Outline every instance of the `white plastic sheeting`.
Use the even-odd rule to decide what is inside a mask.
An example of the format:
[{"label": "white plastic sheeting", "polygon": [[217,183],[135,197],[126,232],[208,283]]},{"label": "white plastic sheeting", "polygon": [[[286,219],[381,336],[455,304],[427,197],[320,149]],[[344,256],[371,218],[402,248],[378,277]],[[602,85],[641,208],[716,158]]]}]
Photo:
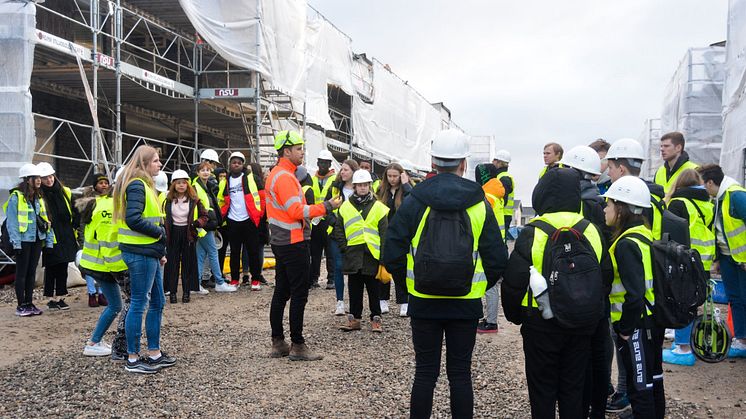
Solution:
[{"label": "white plastic sheeting", "polygon": [[394,74],[383,67],[380,62],[374,60],[373,71],[374,75],[373,86],[373,104],[368,104],[355,95],[353,102],[352,117],[355,143],[360,147],[393,159],[404,159],[409,161],[419,170],[430,171],[430,144],[436,133],[441,130],[441,120],[440,113],[416,91],[406,84]]},{"label": "white plastic sheeting", "polygon": [[731,0],[729,4],[728,31],[726,48],[725,83],[723,90],[723,143],[720,164],[726,174],[742,182],[744,181],[744,149],[746,149],[746,80],[746,0]]},{"label": "white plastic sheeting", "polygon": [[685,148],[693,162],[700,164],[719,162],[722,142],[722,95],[725,76],[725,48],[712,46],[701,48],[692,48],[687,51],[666,90],[661,117],[661,134],[672,131],[679,131],[684,134],[686,141]]},{"label": "white plastic sheeting", "polygon": [[641,169],[641,177],[647,180],[653,181],[657,169],[663,164],[660,154],[660,139],[661,135],[660,128],[660,119],[646,119],[642,132],[637,139],[643,147],[646,157]]},{"label": "white plastic sheeting", "polygon": [[[18,183],[18,169],[25,163],[31,162],[36,141],[32,113],[32,99],[29,90],[34,54],[36,11],[34,3],[18,2],[0,2],[0,75],[0,136],[0,191],[2,203],[7,197],[7,191]],[[4,218],[4,214],[0,213],[0,217]]]}]

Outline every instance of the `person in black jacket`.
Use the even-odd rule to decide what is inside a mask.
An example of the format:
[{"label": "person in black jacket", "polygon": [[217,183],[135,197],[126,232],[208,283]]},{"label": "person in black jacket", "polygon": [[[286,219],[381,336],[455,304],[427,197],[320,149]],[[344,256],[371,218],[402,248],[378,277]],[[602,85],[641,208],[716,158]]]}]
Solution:
[{"label": "person in black jacket", "polygon": [[[499,227],[481,187],[476,183],[462,177],[466,169],[466,158],[469,154],[466,135],[454,130],[445,130],[438,134],[432,144],[432,163],[438,174],[417,185],[399,208],[387,231],[383,249],[382,261],[387,270],[394,275],[407,275],[407,262],[414,237],[427,209],[446,213],[455,212],[463,214],[469,209],[483,205],[485,216],[477,244],[478,256],[481,261],[487,288],[495,286],[507,264],[507,248],[503,241],[494,238],[501,237]],[[418,277],[407,278],[407,286],[410,294],[408,312],[411,319],[412,336],[416,363],[415,375],[410,402],[410,416],[414,418],[429,418],[432,411],[433,393],[440,369],[440,360],[444,333],[446,342],[446,369],[449,381],[451,400],[451,413],[453,417],[468,418],[473,416],[473,393],[471,377],[471,359],[476,337],[477,322],[483,315],[481,298],[485,291],[473,292],[475,298],[422,297],[415,295]],[[453,237],[453,241],[464,240],[464,237]],[[472,280],[472,288],[477,283]]]},{"label": "person in black jacket", "polygon": [[[501,285],[501,294],[504,313],[507,320],[515,324],[520,324],[524,347],[526,370],[532,414],[534,418],[555,417],[555,409],[558,401],[560,417],[582,417],[584,388],[591,351],[591,337],[596,334],[598,328],[572,329],[560,327],[553,319],[544,320],[537,307],[527,302],[533,299],[527,291],[529,284],[529,268],[534,265],[534,260],[544,260],[544,254],[534,254],[534,241],[539,237],[546,240],[546,234],[530,224],[518,236]],[[537,214],[558,229],[563,219],[571,220],[570,227],[583,218],[579,214],[581,205],[579,177],[576,169],[564,168],[554,168],[542,177],[533,192],[532,202]],[[600,230],[591,223],[585,230],[584,237],[599,237],[600,249],[593,248],[599,255],[603,281],[603,298],[607,299],[613,274]],[[604,319],[597,319],[603,322],[602,331],[607,333],[608,322]],[[605,393],[606,385],[601,384]]]}]

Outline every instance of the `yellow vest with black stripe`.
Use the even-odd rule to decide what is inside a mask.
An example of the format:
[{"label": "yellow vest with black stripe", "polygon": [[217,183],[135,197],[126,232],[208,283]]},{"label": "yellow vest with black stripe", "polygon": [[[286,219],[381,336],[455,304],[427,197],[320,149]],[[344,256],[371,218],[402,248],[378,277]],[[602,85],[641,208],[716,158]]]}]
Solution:
[{"label": "yellow vest with black stripe", "polygon": [[326,179],[323,189],[320,187],[319,178],[316,176],[312,176],[312,187],[314,191],[315,203],[317,204],[322,202],[325,200],[328,193],[337,176],[336,174],[335,174]]},{"label": "yellow vest with black stripe", "polygon": [[[534,228],[534,235],[531,250],[531,254],[532,264],[538,272],[543,274],[543,269],[544,259],[547,242],[549,238],[545,232],[538,228]],[[572,227],[584,218],[582,214],[569,212],[557,212],[542,215],[531,220],[540,220],[545,222],[557,229],[564,227]],[[603,246],[601,237],[598,231],[591,222],[584,231],[583,235],[591,245],[599,263],[600,263],[603,253]],[[529,306],[529,297],[530,289],[528,287],[521,304],[524,308]],[[531,295],[531,307],[538,308],[538,305],[533,295]]]},{"label": "yellow vest with black stripe", "polygon": [[503,241],[505,241],[505,231],[506,227],[505,222],[505,216],[503,204],[503,199],[488,193],[484,193],[491,205],[494,214],[498,224]]},{"label": "yellow vest with black stripe", "polygon": [[[626,294],[626,290],[624,287],[619,274],[618,267],[614,252],[619,241],[620,240],[630,234],[637,233],[650,240],[653,241],[652,233],[646,226],[640,225],[629,229],[622,233],[614,242],[609,250],[614,272],[614,277],[610,294],[609,299],[611,306],[611,321],[616,322],[620,320],[622,315],[622,308]],[[644,271],[645,293],[644,297],[646,300],[645,309],[648,316],[652,316],[652,312],[650,309],[655,303],[655,299],[653,285],[653,275],[651,251],[650,247],[638,239],[633,237],[629,237],[639,248],[641,254]],[[641,318],[645,316],[644,312]]]},{"label": "yellow vest with black stripe", "polygon": [[516,188],[515,180],[507,171],[503,171],[495,177],[499,180],[504,177],[508,177],[510,180],[512,185],[512,189],[508,196],[503,208],[504,215],[507,217],[512,217],[514,213],[515,202],[514,201],[514,195]]},{"label": "yellow vest with black stripe", "polygon": [[654,183],[661,185],[664,189],[664,191],[667,195],[669,191],[672,188],[681,172],[688,169],[697,169],[698,165],[690,161],[688,161],[683,164],[673,173],[669,179],[666,178],[667,172],[665,165],[660,166],[655,175]]},{"label": "yellow vest with black stripe", "polygon": [[[145,221],[152,223],[160,227],[163,225],[163,216],[159,200],[154,190],[142,179],[138,178],[133,178],[130,183],[138,181],[143,184],[146,199],[142,216]],[[137,245],[146,245],[156,243],[159,239],[131,230],[124,220],[119,220],[118,225],[118,233],[119,243]],[[126,191],[125,193],[125,203],[126,201]],[[125,186],[125,192],[128,185]]]},{"label": "yellow vest with black stripe", "polygon": [[127,267],[122,258],[118,241],[118,227],[112,223],[113,211],[113,199],[109,196],[99,196],[96,200],[90,223],[86,225],[84,232],[84,244],[80,263],[80,267],[99,272],[120,272],[125,271]]},{"label": "yellow vest with black stripe", "polygon": [[414,259],[426,221],[430,212],[430,207],[426,208],[415,234],[411,242],[411,249],[407,256],[407,266],[406,281],[408,293],[416,297],[431,299],[478,299],[484,296],[487,286],[487,280],[478,250],[478,246],[486,218],[486,203],[483,201],[474,205],[466,210],[471,225],[473,240],[474,275],[472,279],[470,292],[466,295],[462,296],[445,296],[424,294],[416,291],[415,286],[416,279],[414,273]]},{"label": "yellow vest with black stripe", "polygon": [[[17,216],[20,234],[28,231],[29,219],[29,213],[35,213],[35,210],[29,211],[29,204],[20,190],[14,190],[12,194],[17,196]],[[39,201],[40,211],[39,216],[49,224],[51,224],[47,213],[45,203],[43,197],[38,197]],[[3,210],[7,215],[7,209],[9,202],[9,200],[3,204]],[[56,244],[56,235],[54,241]]]},{"label": "yellow vest with black stripe", "polygon": [[[677,197],[671,200],[683,202],[687,209],[691,248],[695,249],[699,252],[705,272],[709,272],[716,253],[716,241],[714,232],[707,226],[711,226],[713,222],[713,204],[708,201],[696,200]],[[704,221],[700,215],[700,211],[704,217]]]},{"label": "yellow vest with black stripe", "polygon": [[732,217],[730,211],[730,194],[737,191],[746,192],[744,188],[739,185],[735,184],[727,189],[723,197],[722,212],[724,235],[732,257],[737,262],[742,263],[746,263],[746,224],[740,219]]},{"label": "yellow vest with black stripe", "polygon": [[365,220],[359,211],[347,200],[339,207],[339,215],[343,222],[345,234],[348,246],[366,244],[369,251],[376,260],[380,260],[380,249],[381,241],[378,226],[380,220],[387,216],[389,212],[389,208],[382,203],[376,200],[370,210]]}]

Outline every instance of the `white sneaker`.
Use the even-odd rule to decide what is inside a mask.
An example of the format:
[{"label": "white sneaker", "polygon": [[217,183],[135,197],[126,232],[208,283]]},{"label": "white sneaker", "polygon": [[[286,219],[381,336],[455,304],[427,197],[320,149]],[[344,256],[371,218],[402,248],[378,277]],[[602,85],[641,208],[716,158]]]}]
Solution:
[{"label": "white sneaker", "polygon": [[402,303],[404,304],[400,304],[400,317],[407,317],[408,315],[408,303]]},{"label": "white sneaker", "polygon": [[334,314],[336,316],[343,316],[346,314],[345,311],[345,305],[343,300],[338,300],[336,304],[336,308]]},{"label": "white sneaker", "polygon": [[381,313],[384,314],[389,313],[389,309],[388,302],[387,300],[380,300],[380,305]]},{"label": "white sneaker", "polygon": [[200,285],[199,290],[195,293],[201,295],[205,295],[209,294],[209,291]]},{"label": "white sneaker", "polygon": [[216,284],[215,289],[216,292],[233,292],[237,291],[237,288],[226,283],[222,283],[220,284]]},{"label": "white sneaker", "polygon": [[164,294],[166,296],[170,296],[170,291],[165,291]]},{"label": "white sneaker", "polygon": [[104,342],[100,342],[92,345],[87,343],[84,348],[83,355],[86,356],[91,356],[96,357],[103,356],[107,356],[111,355],[111,347]]},{"label": "white sneaker", "polygon": [[664,338],[669,340],[673,340],[675,337],[675,330],[673,329],[665,329]]}]

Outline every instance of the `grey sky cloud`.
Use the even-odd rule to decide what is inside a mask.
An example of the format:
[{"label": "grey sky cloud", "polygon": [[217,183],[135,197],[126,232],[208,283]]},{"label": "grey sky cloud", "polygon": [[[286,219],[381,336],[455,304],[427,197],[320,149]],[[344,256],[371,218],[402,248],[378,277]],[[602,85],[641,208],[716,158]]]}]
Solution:
[{"label": "grey sky cloud", "polygon": [[508,149],[513,155],[511,170],[517,178],[518,198],[528,201],[542,165],[541,148],[546,142],[557,141],[567,149],[600,137],[612,141],[624,137],[638,137],[645,119],[659,117],[665,88],[687,48],[704,46],[726,39],[727,0],[635,0],[624,2],[558,1],[391,1],[312,0],[312,5],[352,38],[354,51],[367,53],[390,65],[395,72],[432,102],[446,102],[457,124],[473,135],[491,134],[496,136],[499,147]]}]

